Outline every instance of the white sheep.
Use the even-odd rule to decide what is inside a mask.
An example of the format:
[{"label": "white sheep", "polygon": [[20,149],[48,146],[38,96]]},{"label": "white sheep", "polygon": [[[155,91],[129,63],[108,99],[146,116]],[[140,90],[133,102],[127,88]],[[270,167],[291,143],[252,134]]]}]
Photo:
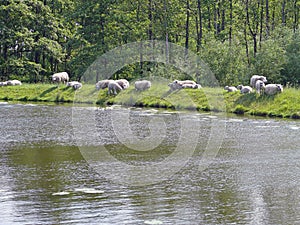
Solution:
[{"label": "white sheep", "polygon": [[172,82],[177,83],[181,85],[188,84],[196,85],[196,82],[195,82],[191,80],[185,80],[181,81],[175,80]]},{"label": "white sheep", "polygon": [[115,81],[123,88],[121,89],[126,89],[130,86],[129,82],[125,79],[120,79]]},{"label": "white sheep", "polygon": [[5,82],[0,82],[0,86],[7,86],[7,81],[3,81]]},{"label": "white sheep", "polygon": [[114,81],[113,80],[109,80],[107,79],[105,80],[101,80],[96,83],[96,85],[95,85],[97,90],[103,89],[107,88],[110,81]]},{"label": "white sheep", "polygon": [[181,85],[183,89],[184,88],[197,89],[199,89],[201,88],[201,85],[199,84],[194,84],[186,83]]},{"label": "white sheep", "polygon": [[175,80],[167,85],[170,87],[171,91],[178,90],[184,88],[188,88],[197,89],[201,88],[201,85],[191,80],[187,80],[181,81]]},{"label": "white sheep", "polygon": [[253,89],[249,86],[238,85],[237,88],[239,91],[240,89],[240,93],[244,94],[249,93],[251,93]]},{"label": "white sheep", "polygon": [[79,82],[75,84],[74,83],[73,88],[74,90],[78,90],[78,89],[82,88],[82,83]]},{"label": "white sheep", "polygon": [[227,90],[229,92],[234,92],[239,90],[235,87],[233,86],[226,86],[225,85],[224,90]]},{"label": "white sheep", "polygon": [[150,88],[151,86],[151,82],[147,80],[143,80],[139,81],[136,81],[135,84],[135,89],[138,91],[144,91]]},{"label": "white sheep", "polygon": [[52,81],[55,82],[59,83],[61,82],[65,83],[69,81],[69,76],[67,72],[58,72],[60,73],[56,73],[52,75]]},{"label": "white sheep", "polygon": [[256,90],[258,94],[262,94],[263,92],[265,87],[265,83],[261,80],[257,80],[255,86]]},{"label": "white sheep", "polygon": [[264,89],[264,93],[268,95],[275,95],[275,94],[283,92],[283,88],[281,84],[270,84],[266,85]]},{"label": "white sheep", "polygon": [[69,81],[71,82],[67,82],[66,86],[69,87],[71,87],[75,90],[77,90],[81,88],[82,87],[82,83],[81,83],[77,81]]},{"label": "white sheep", "polygon": [[21,81],[17,80],[8,80],[6,84],[9,86],[22,85]]},{"label": "white sheep", "polygon": [[112,94],[117,95],[117,93],[123,90],[122,88],[116,81],[112,80],[108,83],[108,94]]},{"label": "white sheep", "polygon": [[254,88],[255,88],[256,82],[258,80],[260,80],[265,83],[267,82],[267,80],[265,76],[255,75],[253,75],[250,79],[250,86]]}]

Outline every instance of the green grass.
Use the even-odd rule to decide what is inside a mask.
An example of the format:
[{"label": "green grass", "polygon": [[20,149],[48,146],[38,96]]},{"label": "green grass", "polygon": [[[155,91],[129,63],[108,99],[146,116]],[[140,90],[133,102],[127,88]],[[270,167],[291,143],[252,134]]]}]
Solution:
[{"label": "green grass", "polygon": [[247,94],[243,95],[238,92],[229,93],[220,88],[187,89],[171,92],[166,83],[161,83],[153,82],[152,86],[149,90],[141,92],[136,91],[132,86],[115,96],[111,96],[107,94],[107,90],[96,91],[95,85],[89,84],[84,84],[80,90],[75,91],[71,88],[64,85],[44,84],[25,84],[21,86],[10,86],[0,87],[0,100],[5,101],[23,101],[46,102],[67,102],[84,103],[102,105],[108,105],[117,104],[129,106],[162,108],[184,110],[213,111],[260,116],[265,116],[300,119],[300,90],[292,88],[285,89],[283,93],[272,96],[259,95],[255,93]]}]

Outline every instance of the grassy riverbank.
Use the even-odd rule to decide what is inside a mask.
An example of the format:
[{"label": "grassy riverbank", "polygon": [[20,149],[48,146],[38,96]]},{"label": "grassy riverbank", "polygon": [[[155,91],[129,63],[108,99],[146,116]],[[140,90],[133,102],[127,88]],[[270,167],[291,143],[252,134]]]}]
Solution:
[{"label": "grassy riverbank", "polygon": [[142,92],[138,92],[132,87],[120,93],[116,97],[107,95],[107,90],[96,91],[94,85],[83,85],[82,89],[75,92],[72,88],[61,85],[57,86],[52,84],[25,84],[21,86],[12,86],[0,87],[0,100],[5,101],[23,101],[46,102],[70,102],[85,103],[103,105],[119,104],[128,106],[149,107],[176,109],[192,109],[200,111],[226,111],[231,113],[289,118],[300,118],[300,90],[291,88],[285,89],[283,93],[273,96],[260,96],[255,93],[243,95],[238,92],[232,93],[228,93],[220,88],[185,89],[173,92],[169,92],[169,87],[165,84],[154,83],[149,90]]}]

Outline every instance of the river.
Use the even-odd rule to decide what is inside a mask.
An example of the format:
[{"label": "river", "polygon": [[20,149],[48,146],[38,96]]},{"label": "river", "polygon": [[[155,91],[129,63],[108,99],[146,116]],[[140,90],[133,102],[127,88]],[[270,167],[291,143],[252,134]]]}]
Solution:
[{"label": "river", "polygon": [[177,112],[149,109],[139,109],[115,107],[104,108],[56,105],[44,105],[0,103],[0,173],[1,181],[0,192],[1,224],[166,224],[300,224],[300,121],[290,120],[204,114],[196,112]]}]

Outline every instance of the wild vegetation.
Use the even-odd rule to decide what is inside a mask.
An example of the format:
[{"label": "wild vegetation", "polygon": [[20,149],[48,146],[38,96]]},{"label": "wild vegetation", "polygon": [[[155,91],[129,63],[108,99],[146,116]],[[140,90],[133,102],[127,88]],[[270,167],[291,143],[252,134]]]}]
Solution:
[{"label": "wild vegetation", "polygon": [[[199,55],[201,59],[209,65],[221,85],[235,85],[248,82],[252,74],[264,74],[269,81],[291,86],[298,86],[300,78],[300,51],[299,18],[300,1],[296,0],[228,0],[199,0],[195,1],[185,0],[143,0],[133,1],[125,0],[121,1],[109,0],[1,0],[0,7],[0,81],[11,79],[18,79],[26,83],[49,82],[49,78],[54,72],[67,71],[70,75],[72,80],[82,80],[84,73],[97,57],[117,47],[128,43],[146,40],[159,40],[174,43],[194,52]],[[178,71],[172,74],[165,72],[165,67],[153,62],[141,62],[124,67],[116,72],[113,78],[121,78],[134,79],[151,75],[154,69],[167,79],[180,78],[186,76]],[[105,74],[96,74],[95,81],[100,78]],[[197,80],[197,74],[189,74],[193,79]]]}]

